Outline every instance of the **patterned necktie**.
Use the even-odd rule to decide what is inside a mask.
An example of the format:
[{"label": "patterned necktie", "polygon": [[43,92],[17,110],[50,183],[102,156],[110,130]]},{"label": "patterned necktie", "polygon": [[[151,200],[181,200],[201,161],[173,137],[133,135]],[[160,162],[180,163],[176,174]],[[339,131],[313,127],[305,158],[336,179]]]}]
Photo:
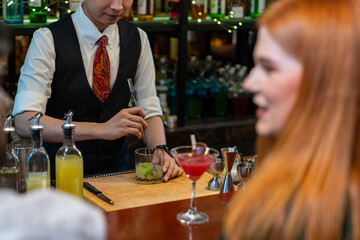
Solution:
[{"label": "patterned necktie", "polygon": [[93,89],[94,93],[99,100],[103,102],[104,102],[109,95],[110,93],[110,62],[106,46],[108,42],[107,36],[103,35],[97,42],[99,45],[98,49],[97,49],[94,61],[93,68]]}]

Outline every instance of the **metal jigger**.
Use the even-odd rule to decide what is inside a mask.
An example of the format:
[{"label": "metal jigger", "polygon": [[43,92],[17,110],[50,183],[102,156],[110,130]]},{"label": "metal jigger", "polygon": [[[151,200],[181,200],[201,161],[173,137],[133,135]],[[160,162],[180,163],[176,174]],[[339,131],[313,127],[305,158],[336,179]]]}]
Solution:
[{"label": "metal jigger", "polygon": [[232,192],[234,191],[234,187],[231,175],[231,170],[233,166],[237,153],[237,148],[235,147],[224,147],[226,148],[221,148],[221,152],[222,156],[225,166],[226,173],[225,177],[220,193],[225,193]]},{"label": "metal jigger", "polygon": [[216,191],[220,190],[222,186],[222,182],[220,178],[219,179],[219,175],[224,169],[224,163],[222,159],[220,158],[216,158],[214,162],[212,163],[208,169],[208,170],[212,175],[213,173],[213,178],[209,180],[208,185],[208,189],[212,191]]},{"label": "metal jigger", "polygon": [[238,190],[240,189],[244,189],[246,185],[247,179],[254,175],[255,169],[255,161],[257,157],[257,155],[252,155],[254,156],[246,156],[240,159],[242,160],[237,166],[237,173],[241,181],[240,181]]}]

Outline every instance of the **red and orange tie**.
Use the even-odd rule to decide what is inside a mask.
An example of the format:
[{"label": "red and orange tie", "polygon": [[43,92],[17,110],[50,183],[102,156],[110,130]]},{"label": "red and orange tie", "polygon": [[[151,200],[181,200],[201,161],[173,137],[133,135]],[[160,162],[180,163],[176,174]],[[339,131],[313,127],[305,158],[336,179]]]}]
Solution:
[{"label": "red and orange tie", "polygon": [[108,53],[106,47],[108,40],[107,36],[103,35],[97,42],[99,45],[98,49],[97,49],[94,61],[93,68],[93,89],[94,93],[99,100],[103,102],[104,102],[109,95],[110,93],[110,62]]}]

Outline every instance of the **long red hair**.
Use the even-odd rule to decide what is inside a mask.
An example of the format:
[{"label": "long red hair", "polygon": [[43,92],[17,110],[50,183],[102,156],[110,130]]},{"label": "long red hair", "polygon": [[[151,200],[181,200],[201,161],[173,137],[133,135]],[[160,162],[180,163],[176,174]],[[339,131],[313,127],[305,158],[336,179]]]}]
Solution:
[{"label": "long red hair", "polygon": [[[281,133],[274,139],[259,138],[257,153],[263,161],[245,190],[238,192],[234,197],[224,224],[226,238],[230,240],[239,239],[339,239],[343,237],[345,220],[348,215],[351,223],[349,235],[354,239],[360,239],[360,82],[360,0],[279,0],[271,5],[259,21],[259,26],[267,28],[274,39],[288,52],[302,63],[304,71],[297,101]],[[352,213],[347,215],[347,211]]]}]

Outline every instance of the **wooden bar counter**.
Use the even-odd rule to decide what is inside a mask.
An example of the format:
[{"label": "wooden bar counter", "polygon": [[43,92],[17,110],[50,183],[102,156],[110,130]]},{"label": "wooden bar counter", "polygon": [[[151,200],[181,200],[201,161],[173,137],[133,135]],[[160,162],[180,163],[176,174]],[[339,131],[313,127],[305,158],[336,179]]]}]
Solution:
[{"label": "wooden bar counter", "polygon": [[86,190],[84,190],[84,195],[87,200],[104,210],[107,221],[109,240],[122,239],[154,239],[158,240],[162,239],[166,240],[189,239],[218,239],[221,235],[223,218],[226,212],[232,194],[219,194],[219,191],[213,191],[207,190],[208,181],[213,177],[206,172],[197,182],[196,187],[195,202],[198,210],[206,213],[209,217],[209,222],[200,225],[186,226],[179,223],[175,217],[179,213],[189,210],[191,191],[191,181],[184,175],[165,183],[147,185],[137,183],[135,179],[135,173],[119,175],[88,179],[83,180],[90,183],[112,200],[114,201],[114,205],[108,204]]}]

